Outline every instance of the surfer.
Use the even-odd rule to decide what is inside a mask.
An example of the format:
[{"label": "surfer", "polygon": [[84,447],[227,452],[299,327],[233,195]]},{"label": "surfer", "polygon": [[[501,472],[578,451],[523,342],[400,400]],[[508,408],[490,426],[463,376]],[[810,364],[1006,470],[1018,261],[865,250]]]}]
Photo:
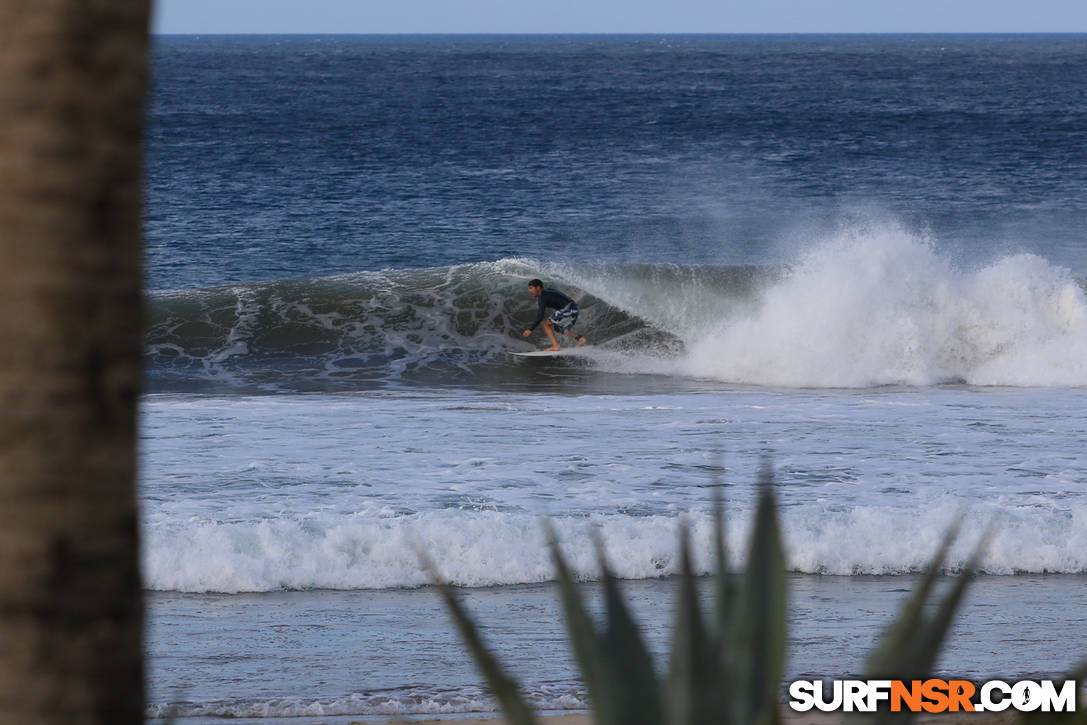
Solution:
[{"label": "surfer", "polygon": [[[538,300],[538,315],[529,328],[524,330],[523,337],[528,337],[542,321],[544,330],[553,345],[546,350],[556,351],[561,349],[556,334],[556,330],[577,340],[577,346],[586,344],[586,338],[570,329],[576,323],[579,307],[573,300],[558,290],[549,288],[545,289],[540,279],[532,279],[528,284],[529,291]],[[548,317],[545,315],[548,308],[556,310]]]}]

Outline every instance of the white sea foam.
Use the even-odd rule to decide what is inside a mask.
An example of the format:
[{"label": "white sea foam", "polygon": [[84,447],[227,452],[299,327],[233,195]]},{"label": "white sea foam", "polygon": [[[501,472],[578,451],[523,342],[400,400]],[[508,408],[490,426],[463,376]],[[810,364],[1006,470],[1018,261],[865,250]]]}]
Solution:
[{"label": "white sea foam", "polygon": [[1031,254],[1010,255],[978,270],[958,269],[927,240],[892,225],[852,229],[808,252],[782,281],[765,289],[754,312],[722,317],[720,324],[688,339],[689,352],[678,368],[687,374],[736,382],[803,387],[861,387],[890,384],[927,385],[956,381],[982,385],[1046,386],[1087,386],[1087,297],[1069,272]]},{"label": "white sea foam", "polygon": [[[450,715],[469,713],[497,713],[499,708],[494,700],[476,688],[465,688],[461,691],[435,693],[422,689],[416,692],[402,691],[391,693],[357,693],[338,698],[316,699],[289,697],[257,701],[232,701],[228,702],[153,704],[147,708],[148,718],[214,718],[237,719],[278,718],[316,718],[360,716]],[[537,711],[583,710],[589,708],[583,692],[546,687],[528,690],[524,696]]]},{"label": "white sea foam", "polygon": [[[314,588],[341,589],[416,587],[428,583],[416,551],[428,552],[448,580],[469,587],[546,581],[554,576],[539,518],[525,514],[451,509],[388,517],[319,515],[248,522],[186,521],[148,527],[144,566],[147,584],[151,589],[226,593]],[[914,573],[924,566],[944,532],[960,514],[960,500],[946,498],[917,507],[858,506],[843,510],[818,504],[787,507],[783,525],[790,568],[798,572],[848,575]],[[951,569],[961,567],[990,519],[998,526],[982,568],[987,573],[1050,572],[1087,573],[1087,510],[1062,508],[1044,500],[995,501],[971,511],[963,522],[963,535],[946,565]],[[629,516],[616,514],[552,520],[566,554],[578,575],[592,579],[597,573],[591,532],[595,530],[605,543],[611,566],[621,578],[638,579],[676,574],[677,518],[666,516]],[[709,572],[711,522],[705,514],[690,515],[698,571]],[[742,566],[748,514],[731,527],[729,539],[736,565]]]}]

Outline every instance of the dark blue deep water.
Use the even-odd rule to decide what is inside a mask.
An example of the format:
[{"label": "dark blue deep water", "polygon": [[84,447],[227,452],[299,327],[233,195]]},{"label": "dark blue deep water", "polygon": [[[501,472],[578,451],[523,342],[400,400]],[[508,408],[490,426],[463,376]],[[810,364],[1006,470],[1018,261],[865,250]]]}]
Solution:
[{"label": "dark blue deep water", "polygon": [[154,44],[154,92],[149,113],[147,230],[151,289],[173,289],[394,268],[430,267],[519,256],[545,259],[734,265],[789,261],[785,242],[811,236],[857,212],[888,214],[970,258],[1027,249],[1083,275],[1087,193],[1087,35],[1061,36],[424,36],[160,37]]}]

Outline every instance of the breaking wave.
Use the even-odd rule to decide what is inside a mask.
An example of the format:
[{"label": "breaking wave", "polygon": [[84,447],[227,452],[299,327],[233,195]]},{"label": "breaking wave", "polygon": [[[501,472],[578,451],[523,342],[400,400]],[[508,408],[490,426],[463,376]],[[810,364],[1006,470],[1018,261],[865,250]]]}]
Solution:
[{"label": "breaking wave", "polygon": [[[303,589],[382,589],[419,587],[430,581],[418,562],[418,549],[430,552],[443,575],[459,586],[489,586],[541,582],[553,579],[553,569],[539,517],[523,513],[450,509],[403,515],[317,513],[256,521],[172,520],[148,524],[143,566],[147,585],[151,590],[232,593]],[[949,500],[935,500],[911,509],[888,506],[858,506],[842,511],[818,505],[790,506],[782,514],[789,569],[802,573],[845,575],[916,573],[924,568],[938,542],[955,519],[962,524],[963,535],[949,556],[948,569],[962,568],[984,529],[994,520],[1000,522],[981,567],[984,572],[996,575],[1027,573],[1087,573],[1087,510],[1076,504],[1069,508],[1046,501],[999,501],[973,508],[965,517],[959,516],[961,507]],[[601,536],[616,574],[625,579],[653,578],[677,574],[676,543],[677,519],[673,516],[599,515],[551,520],[572,568],[584,579],[597,576],[596,555],[591,530]],[[689,515],[692,532],[696,570],[708,574],[712,566],[712,520],[707,514]],[[729,532],[729,548],[735,554],[746,551],[748,516],[740,514]]]},{"label": "breaking wave", "polygon": [[956,265],[930,241],[891,225],[849,229],[816,246],[787,268],[612,264],[577,265],[516,259],[426,269],[392,270],[318,279],[261,283],[155,294],[151,299],[145,349],[148,373],[153,389],[199,389],[217,385],[284,390],[346,389],[389,380],[489,382],[527,373],[503,353],[533,349],[519,334],[535,314],[524,283],[535,275],[577,297],[583,310],[577,328],[598,346],[586,363],[603,373],[643,373],[745,384],[797,387],[855,387],[957,383],[1018,386],[1087,386],[1087,294],[1070,272],[1032,254],[1011,255],[974,267]]},{"label": "breaking wave", "polygon": [[1015,254],[976,268],[958,268],[929,241],[893,228],[853,230],[812,250],[797,263],[783,280],[763,290],[754,313],[722,321],[712,332],[693,341],[679,368],[692,375],[771,385],[814,387],[862,387],[893,384],[926,385],[955,382],[986,386],[1087,386],[1087,295],[1070,273],[1033,254]]},{"label": "breaking wave", "polygon": [[[531,260],[511,260],[415,270],[390,270],[319,279],[259,283],[156,294],[150,301],[150,325],[145,341],[146,366],[152,385],[165,389],[208,386],[214,384],[292,389],[350,388],[368,381],[440,377],[468,380],[495,374],[510,366],[506,352],[535,349],[519,335],[535,316],[534,300],[527,294],[526,281],[541,273]],[[675,350],[678,340],[665,330],[560,278],[553,282],[578,298],[583,312],[577,328],[590,338],[606,340],[614,349]]]}]

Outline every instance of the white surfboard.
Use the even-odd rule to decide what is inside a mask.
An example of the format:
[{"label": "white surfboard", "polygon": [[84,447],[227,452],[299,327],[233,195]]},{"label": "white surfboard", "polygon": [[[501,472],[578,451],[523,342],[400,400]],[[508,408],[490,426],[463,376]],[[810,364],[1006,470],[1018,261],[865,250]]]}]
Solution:
[{"label": "white surfboard", "polygon": [[519,352],[511,351],[509,354],[520,357],[549,357],[574,356],[589,350],[593,346],[585,345],[584,346],[563,348],[559,350],[546,350],[546,349],[527,352]]}]

